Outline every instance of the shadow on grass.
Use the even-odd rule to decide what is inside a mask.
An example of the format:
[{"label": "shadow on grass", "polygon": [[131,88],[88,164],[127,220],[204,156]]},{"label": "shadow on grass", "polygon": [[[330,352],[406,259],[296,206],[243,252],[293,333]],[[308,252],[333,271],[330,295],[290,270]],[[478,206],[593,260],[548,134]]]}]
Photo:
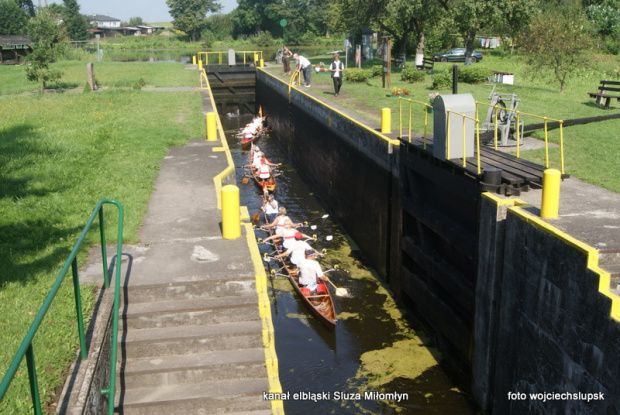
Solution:
[{"label": "shadow on grass", "polygon": [[[81,233],[82,228],[60,228],[51,221],[39,219],[38,220],[15,223],[0,226],[0,262],[4,271],[0,275],[0,287],[7,283],[14,282],[19,282],[23,284],[28,284],[36,280],[38,275],[51,272],[55,275],[62,270],[62,265],[68,257],[72,248],[68,243],[72,240],[71,236]],[[47,247],[53,247],[48,249],[49,253],[39,255]]]}]

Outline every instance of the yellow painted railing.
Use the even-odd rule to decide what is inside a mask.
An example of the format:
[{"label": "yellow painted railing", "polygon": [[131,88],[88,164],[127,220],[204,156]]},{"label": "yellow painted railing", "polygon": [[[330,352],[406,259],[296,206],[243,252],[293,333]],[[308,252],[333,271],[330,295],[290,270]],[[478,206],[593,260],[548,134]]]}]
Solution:
[{"label": "yellow painted railing", "polygon": [[403,133],[403,102],[407,103],[408,109],[408,118],[407,137],[409,142],[411,143],[412,139],[413,108],[413,104],[422,105],[424,110],[423,139],[423,148],[426,149],[427,147],[428,123],[429,108],[432,112],[432,106],[427,103],[406,98],[398,97],[399,101],[399,137],[404,138]]},{"label": "yellow painted railing", "polygon": [[[198,60],[207,65],[210,64],[224,64],[224,57],[228,55],[228,51],[213,51],[209,52],[198,52],[197,57]],[[258,62],[263,61],[263,51],[238,51],[234,50],[235,56],[240,55],[242,56],[242,62],[245,66],[248,62],[256,64]]]},{"label": "yellow painted railing", "polygon": [[466,146],[467,142],[466,137],[466,123],[467,119],[471,120],[475,122],[476,140],[475,138],[476,146],[476,155],[477,173],[481,175],[480,150],[479,121],[475,118],[473,118],[464,114],[449,110],[447,111],[446,144],[446,159],[450,159],[450,145],[451,133],[450,129],[451,125],[451,114],[453,114],[462,117],[462,127],[463,135],[462,139],[463,145],[463,150],[462,167],[467,167],[466,152]]},{"label": "yellow painted railing", "polygon": [[209,82],[206,74],[204,70],[201,70],[200,75],[200,89],[208,89],[209,87]]},{"label": "yellow painted railing", "polygon": [[[523,117],[532,117],[543,120],[544,139],[545,147],[545,167],[550,168],[548,122],[557,122],[559,125],[559,138],[560,170],[563,175],[565,173],[563,127],[563,120],[559,120],[518,111],[513,110],[500,106],[494,106],[487,103],[480,102],[476,102],[476,118],[467,117],[476,122],[476,131],[479,132],[479,105],[483,105],[495,108],[494,133],[494,149],[498,150],[498,137],[499,133],[498,124],[498,115],[500,111],[511,112],[515,114],[515,126],[516,152],[515,156],[520,159],[520,146],[522,138],[522,132],[520,127]],[[399,97],[399,137],[406,138],[411,142],[412,136],[414,115],[413,106],[418,105],[423,106],[424,112],[423,129],[424,147],[426,149],[427,143],[429,116],[428,118],[429,110],[433,107],[427,103],[406,98]],[[476,143],[478,151],[480,146],[479,139],[479,134],[477,134]],[[407,129],[403,135],[404,124],[407,124]],[[451,137],[447,136],[448,142]],[[460,115],[466,117],[465,115],[461,114]]]},{"label": "yellow painted railing", "polygon": [[512,113],[516,114],[515,125],[516,153],[516,157],[520,159],[520,148],[521,130],[520,126],[522,121],[522,117],[531,117],[542,120],[544,125],[545,159],[545,167],[550,168],[548,129],[548,121],[559,123],[559,144],[561,172],[563,174],[565,173],[564,164],[564,151],[563,128],[563,120],[553,119],[548,117],[540,116],[519,111],[512,110],[501,106],[493,106],[489,104],[477,101],[476,112],[477,113],[476,118],[479,118],[478,114],[479,112],[479,105],[482,105],[495,108],[494,133],[494,144],[496,151],[498,146],[498,115],[500,111],[506,111],[506,113]]}]

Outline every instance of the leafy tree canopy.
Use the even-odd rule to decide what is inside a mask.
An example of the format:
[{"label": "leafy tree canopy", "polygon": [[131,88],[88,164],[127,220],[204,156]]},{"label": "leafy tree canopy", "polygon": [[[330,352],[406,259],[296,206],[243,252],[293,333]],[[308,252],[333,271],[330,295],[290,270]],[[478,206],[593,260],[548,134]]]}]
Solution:
[{"label": "leafy tree canopy", "polygon": [[531,76],[541,77],[545,76],[558,82],[560,86],[560,93],[563,93],[567,80],[586,64],[588,60],[583,54],[592,47],[592,42],[587,29],[588,23],[581,9],[571,9],[562,13],[544,14],[537,14],[533,19],[529,30],[522,33],[519,43],[529,45],[521,50],[526,57],[526,61],[532,70]]},{"label": "leafy tree canopy", "polygon": [[47,8],[40,10],[38,15],[30,20],[27,27],[28,36],[33,43],[31,45],[32,50],[27,57],[29,64],[26,68],[26,75],[28,80],[32,82],[40,82],[42,92],[48,83],[57,81],[62,77],[62,72],[50,69],[50,63],[59,57],[62,50],[62,46],[66,41],[66,34],[64,26],[60,25],[56,14]]},{"label": "leafy tree canopy", "polygon": [[212,0],[167,0],[166,3],[169,6],[170,14],[173,18],[173,24],[174,28],[190,34],[193,41],[195,40],[199,32],[204,28],[207,17],[207,13],[213,13],[219,11],[222,7],[219,2]]},{"label": "leafy tree canopy", "polygon": [[27,23],[29,17],[28,13],[13,0],[0,0],[0,35],[25,35]]}]

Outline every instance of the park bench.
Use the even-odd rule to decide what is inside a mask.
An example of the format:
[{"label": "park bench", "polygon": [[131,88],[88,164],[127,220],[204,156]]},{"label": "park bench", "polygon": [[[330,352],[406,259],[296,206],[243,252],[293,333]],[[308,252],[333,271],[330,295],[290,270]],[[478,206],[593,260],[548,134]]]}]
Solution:
[{"label": "park bench", "polygon": [[421,65],[417,65],[417,69],[422,70],[424,70],[429,73],[432,73],[434,68],[434,60],[435,59],[431,58],[424,57]]},{"label": "park bench", "polygon": [[404,53],[400,53],[396,55],[391,61],[392,64],[399,67],[404,67],[406,63],[406,54]]},{"label": "park bench", "polygon": [[609,108],[611,100],[615,98],[620,102],[620,81],[615,81],[603,80],[600,81],[599,92],[593,93],[588,93],[591,98],[596,98],[596,104],[602,104],[603,98],[605,101],[604,106]]}]

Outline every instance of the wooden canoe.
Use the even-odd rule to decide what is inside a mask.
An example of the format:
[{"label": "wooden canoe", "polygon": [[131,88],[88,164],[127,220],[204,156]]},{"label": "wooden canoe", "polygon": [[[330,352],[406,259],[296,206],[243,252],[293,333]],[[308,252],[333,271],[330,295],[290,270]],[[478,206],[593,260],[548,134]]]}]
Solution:
[{"label": "wooden canoe", "polygon": [[245,136],[247,135],[242,136],[241,140],[241,144],[242,148],[246,149],[252,145],[254,143],[261,137],[262,133],[263,132],[261,132],[253,134],[249,137]]},{"label": "wooden canoe", "polygon": [[327,294],[319,295],[305,296],[302,292],[298,284],[298,276],[296,267],[286,259],[282,259],[282,264],[287,273],[287,276],[293,287],[300,299],[313,315],[327,328],[331,330],[335,329],[337,321],[336,311],[332,296],[326,283],[325,283]]},{"label": "wooden canoe", "polygon": [[253,163],[253,145],[252,149],[249,154],[249,161],[250,171],[255,181],[260,188],[264,196],[265,192],[271,194],[275,194],[276,190],[276,182],[275,177],[273,173],[270,168],[270,177],[264,180],[259,177],[259,173],[257,169],[251,167]]}]

